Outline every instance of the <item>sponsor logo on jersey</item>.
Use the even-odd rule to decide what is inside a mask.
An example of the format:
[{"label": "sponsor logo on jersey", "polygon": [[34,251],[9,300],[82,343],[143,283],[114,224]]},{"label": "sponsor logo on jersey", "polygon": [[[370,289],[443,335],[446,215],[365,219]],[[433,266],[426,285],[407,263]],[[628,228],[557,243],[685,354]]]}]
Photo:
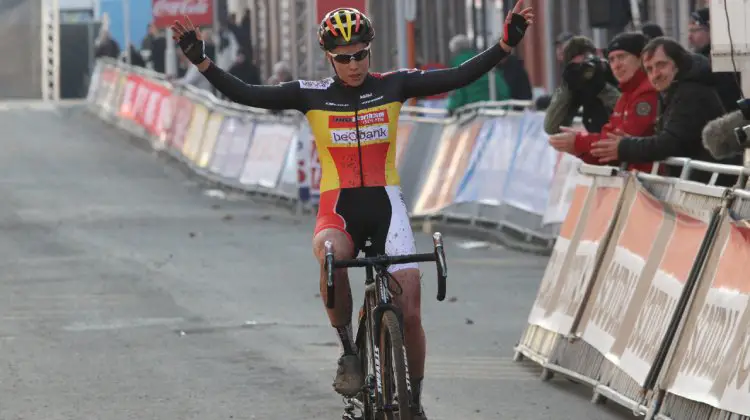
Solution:
[{"label": "sponsor logo on jersey", "polygon": [[322,80],[316,81],[299,80],[300,88],[305,89],[324,90],[328,89],[333,82],[333,78],[328,78]]},{"label": "sponsor logo on jersey", "polygon": [[348,115],[329,115],[329,128],[344,128],[353,129],[359,126],[360,129],[370,126],[388,124],[389,122],[389,116],[387,110],[381,109],[359,114],[357,116],[357,123],[355,123],[355,116],[353,113]]},{"label": "sponsor logo on jersey", "polygon": [[369,99],[360,103],[363,105],[368,104],[382,100],[385,97],[381,95],[372,99]]},{"label": "sponsor logo on jersey", "polygon": [[367,93],[362,95],[361,94],[360,99],[365,99],[373,96],[373,93]]},{"label": "sponsor logo on jersey", "polygon": [[[389,135],[389,129],[387,125],[382,125],[380,126],[360,127],[359,132],[359,140],[361,144],[368,142],[383,140],[388,139]],[[331,130],[331,139],[334,144],[357,144],[357,129],[341,129],[339,130]]]}]

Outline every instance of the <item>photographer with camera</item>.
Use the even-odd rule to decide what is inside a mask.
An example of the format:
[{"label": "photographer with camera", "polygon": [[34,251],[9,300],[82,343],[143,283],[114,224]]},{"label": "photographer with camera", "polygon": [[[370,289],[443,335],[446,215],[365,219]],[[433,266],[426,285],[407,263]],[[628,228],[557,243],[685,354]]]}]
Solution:
[{"label": "photographer with camera", "polygon": [[599,132],[609,119],[616,102],[620,98],[620,93],[616,86],[617,82],[612,75],[607,61],[597,56],[596,48],[591,40],[582,36],[575,36],[568,41],[563,53],[564,67],[561,86],[554,93],[545,115],[544,128],[548,134],[555,134],[560,132],[560,126],[570,126],[579,109],[583,107],[582,115],[584,127],[590,132]]},{"label": "photographer with camera", "polygon": [[[599,159],[591,154],[593,145],[603,139],[607,139],[610,132],[624,132],[636,136],[646,136],[654,134],[654,129],[658,108],[658,93],[649,80],[641,65],[640,55],[647,42],[647,36],[638,32],[620,33],[612,40],[607,49],[607,54],[610,65],[622,93],[608,122],[600,132],[579,132],[567,127],[562,127],[563,133],[551,135],[549,141],[553,148],[559,151],[571,154],[590,164],[600,164]],[[649,172],[651,163],[632,164],[630,168]]]}]

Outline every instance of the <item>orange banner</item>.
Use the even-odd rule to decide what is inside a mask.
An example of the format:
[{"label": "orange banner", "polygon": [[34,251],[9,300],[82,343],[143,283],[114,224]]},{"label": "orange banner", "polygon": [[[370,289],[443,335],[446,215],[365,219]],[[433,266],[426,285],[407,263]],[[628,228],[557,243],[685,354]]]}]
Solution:
[{"label": "orange banner", "polygon": [[[597,176],[590,196],[580,218],[584,225],[575,227],[578,232],[573,236],[580,236],[570,242],[561,266],[561,249],[558,254],[548,265],[537,300],[539,304],[536,310],[532,310],[532,316],[529,322],[560,334],[569,334],[575,319],[584,304],[584,295],[591,279],[595,261],[600,249],[606,246],[605,240],[611,225],[615,223],[615,217],[620,201],[620,197],[632,183],[629,178]],[[567,219],[561,232],[561,236],[570,234],[570,225]]]},{"label": "orange banner", "polygon": [[477,136],[484,122],[484,118],[475,118],[470,122],[460,126],[450,124],[444,130],[436,156],[431,166],[427,180],[422,188],[414,209],[414,214],[430,214],[443,209],[453,203],[457,187],[468,165]]},{"label": "orange banner", "polygon": [[744,415],[750,415],[750,357],[750,312],[747,307],[750,300],[750,282],[747,277],[750,272],[750,226],[745,222],[732,222],[726,217],[722,221],[700,279],[672,361],[667,372],[665,388],[670,393],[724,410]]},{"label": "orange banner", "polygon": [[[657,260],[660,264],[654,276],[641,280],[649,287],[645,292],[639,290],[631,303],[631,307],[623,324],[628,326],[621,330],[611,352],[607,355],[608,359],[643,386],[656,358],[662,344],[670,322],[675,315],[678,302],[686,284],[694,261],[697,257],[703,239],[708,232],[708,223],[678,211],[675,216],[675,227],[663,253],[652,253],[649,260]],[[631,318],[635,312],[635,319]]]},{"label": "orange banner", "polygon": [[[636,187],[630,190],[624,199],[621,213],[601,263],[601,268],[593,282],[590,298],[586,304],[577,333],[588,343],[605,356],[618,367],[622,367],[619,362],[642,307],[674,231],[676,223],[676,215],[669,206],[651,195],[635,178]],[[662,343],[659,336],[653,345],[657,347]],[[649,363],[643,378],[648,374]],[[667,324],[671,317],[666,317]],[[693,254],[698,253],[695,247]]]},{"label": "orange banner", "polygon": [[554,288],[563,272],[567,271],[570,262],[569,251],[578,241],[575,236],[577,227],[583,227],[581,220],[585,219],[584,211],[587,205],[587,199],[591,195],[594,178],[590,176],[580,175],[574,191],[570,208],[562,225],[543,276],[537,296],[528,319],[530,325],[548,326],[544,322],[547,312],[551,308]]}]

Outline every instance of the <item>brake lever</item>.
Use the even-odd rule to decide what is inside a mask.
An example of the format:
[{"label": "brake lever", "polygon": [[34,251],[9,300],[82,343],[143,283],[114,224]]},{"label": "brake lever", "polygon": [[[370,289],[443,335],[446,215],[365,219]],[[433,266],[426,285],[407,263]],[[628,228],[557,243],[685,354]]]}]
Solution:
[{"label": "brake lever", "polygon": [[328,309],[333,309],[335,305],[334,273],[334,259],[332,243],[331,241],[326,241],[324,245],[325,247],[325,263],[327,274],[327,282],[326,305]]},{"label": "brake lever", "polygon": [[445,298],[446,294],[447,266],[441,233],[435,232],[433,235],[433,241],[436,260],[438,285],[437,300],[442,302]]}]

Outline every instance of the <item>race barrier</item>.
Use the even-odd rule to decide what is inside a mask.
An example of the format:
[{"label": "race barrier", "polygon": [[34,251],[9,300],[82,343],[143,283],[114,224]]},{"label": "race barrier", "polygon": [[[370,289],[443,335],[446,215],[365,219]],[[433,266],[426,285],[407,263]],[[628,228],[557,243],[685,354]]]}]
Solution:
[{"label": "race barrier", "polygon": [[[746,281],[750,263],[750,191],[713,185],[720,174],[746,177],[750,172],[740,167],[677,159],[660,162],[650,174],[629,172],[606,166],[592,166],[551,149],[541,128],[543,114],[521,108],[521,102],[471,104],[450,116],[440,109],[404,107],[399,126],[395,157],[407,206],[415,223],[447,223],[466,229],[512,232],[517,239],[552,253],[517,348],[515,360],[529,359],[542,366],[542,378],[548,380],[557,373],[592,387],[594,401],[611,400],[648,419],[703,420],[750,418],[750,282]],[[104,59],[98,61],[88,95],[89,108],[101,118],[149,142],[153,149],[176,158],[202,177],[220,185],[269,198],[300,211],[314,210],[320,187],[320,165],[308,124],[299,113],[269,112],[220,101],[207,92],[174,85],[155,74]],[[708,185],[688,180],[693,171],[713,172]],[[661,165],[680,166],[680,177],[659,176]]]},{"label": "race barrier", "polygon": [[750,219],[750,191],[687,181],[691,170],[713,171],[712,182],[721,174],[748,175],[744,168],[681,159],[671,161],[683,166],[681,178],[670,178],[649,174],[623,172],[615,168],[582,165],[575,181],[572,203],[565,219],[528,318],[528,324],[516,348],[516,360],[527,358],[541,365],[543,381],[559,374],[593,387],[592,402],[613,401],[648,419],[735,419],[750,415],[750,322],[750,286],[745,269],[750,268],[750,227],[744,219]]},{"label": "race barrier", "polygon": [[[556,175],[555,168],[563,165],[569,173],[575,164],[550,147],[542,129],[544,114],[525,109],[530,103],[525,100],[472,104],[448,116],[444,109],[404,106],[400,117],[395,157],[405,201],[414,223],[428,230],[432,223],[450,223],[486,232],[502,232],[533,251],[545,253],[551,249],[566,211],[565,174]],[[162,151],[183,162],[200,175],[226,186],[288,202],[300,211],[314,211],[319,195],[321,169],[309,125],[299,112],[269,112],[219,100],[210,93],[187,86],[176,86],[147,69],[129,67],[119,62],[104,59],[97,62],[88,96],[90,108],[102,118],[135,135],[149,140],[156,151]]]}]

